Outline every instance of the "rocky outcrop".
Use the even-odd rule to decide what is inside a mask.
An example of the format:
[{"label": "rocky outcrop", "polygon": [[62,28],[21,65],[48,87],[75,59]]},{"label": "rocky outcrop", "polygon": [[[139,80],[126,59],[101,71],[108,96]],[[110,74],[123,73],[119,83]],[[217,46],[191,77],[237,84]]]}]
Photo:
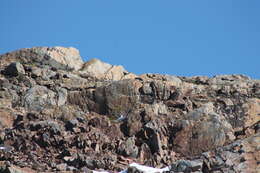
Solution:
[{"label": "rocky outcrop", "polygon": [[83,63],[82,59],[81,58],[78,50],[74,48],[70,47],[71,48],[58,47],[54,47],[52,48],[36,48],[35,52],[40,52],[41,54],[45,54],[45,56],[47,56],[51,59],[55,60],[60,63],[68,66],[76,70],[78,70],[82,67]]},{"label": "rocky outcrop", "polygon": [[106,80],[115,80],[128,79],[136,77],[137,76],[133,74],[128,72],[121,66],[116,66],[106,63],[94,58],[86,62],[82,67],[80,71],[83,74],[85,74],[96,77],[96,78]]},{"label": "rocky outcrop", "polygon": [[260,81],[251,79],[243,75],[223,75],[210,78],[201,76],[188,77],[154,74],[135,75],[126,71],[122,66],[116,66],[105,63],[95,58],[84,63],[81,59],[78,50],[71,48],[53,47],[55,48],[37,47],[38,48],[23,49],[5,54],[0,56],[0,172],[55,172],[59,171],[68,172],[99,170],[138,172],[144,172],[148,170],[182,172],[259,172],[260,96]]},{"label": "rocky outcrop", "polygon": [[26,93],[24,97],[24,104],[25,108],[31,111],[40,111],[44,109],[48,108],[48,106],[50,106],[55,105],[55,101],[54,96],[55,98],[55,93],[47,88],[48,87],[42,86],[38,86],[38,85],[29,89]]},{"label": "rocky outcrop", "polygon": [[177,150],[187,156],[191,155],[195,155],[201,153],[201,152],[210,150],[223,145],[228,141],[231,141],[235,139],[234,133],[231,124],[221,115],[214,112],[214,107],[213,103],[207,103],[201,107],[192,111],[185,115],[187,117],[182,127],[184,129],[176,133],[176,137],[174,141],[174,145],[179,148]]},{"label": "rocky outcrop", "polygon": [[4,72],[5,74],[10,76],[14,76],[14,77],[19,75],[20,74],[25,74],[25,71],[23,65],[22,66],[19,62],[16,62],[12,63],[8,66],[6,68]]},{"label": "rocky outcrop", "polygon": [[54,47],[51,48],[47,47],[36,47],[32,48],[27,48],[16,51],[2,55],[1,55],[0,59],[5,59],[5,61],[1,62],[1,65],[6,65],[6,63],[14,62],[19,63],[27,63],[27,65],[33,65],[47,66],[58,69],[72,69],[77,70],[81,68],[83,64],[83,62],[79,54],[78,50],[74,48]]}]

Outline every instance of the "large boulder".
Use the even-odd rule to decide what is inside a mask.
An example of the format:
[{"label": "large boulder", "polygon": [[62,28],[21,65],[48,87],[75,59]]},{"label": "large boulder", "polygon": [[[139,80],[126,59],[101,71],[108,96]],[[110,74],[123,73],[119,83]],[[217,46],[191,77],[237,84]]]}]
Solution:
[{"label": "large boulder", "polygon": [[141,88],[142,84],[140,81],[136,80],[126,79],[128,80],[124,80],[116,81],[112,82],[107,85],[99,87],[96,91],[95,94],[95,99],[99,105],[104,105],[106,110],[105,112],[107,112],[110,114],[120,116],[118,115],[123,114],[125,115],[135,109],[140,100],[139,96],[139,89]]},{"label": "large boulder", "polygon": [[[125,127],[126,125],[125,134],[129,136],[133,136],[140,131],[142,127],[141,118],[141,117],[138,111],[136,111],[129,113],[127,116],[127,121]],[[126,116],[125,114],[124,116]]]},{"label": "large boulder", "polygon": [[60,63],[72,68],[76,70],[78,70],[82,67],[83,63],[83,60],[82,60],[78,50],[72,47],[67,48],[61,47],[50,47],[52,48],[44,47],[39,47],[37,48],[33,48],[35,52],[39,52],[40,53],[45,55],[43,56],[47,56],[50,59],[52,59]]},{"label": "large boulder", "polygon": [[84,74],[84,73],[95,77],[99,79],[110,80],[116,80],[132,78],[136,77],[137,76],[133,74],[126,71],[123,67],[119,65],[120,66],[111,65],[107,63],[101,61],[101,60],[95,58],[86,62],[83,66],[80,72]]},{"label": "large boulder", "polygon": [[14,77],[19,75],[20,74],[25,74],[25,72],[24,68],[22,64],[18,62],[13,62],[15,63],[12,63],[8,66],[6,68],[4,72],[6,75]]},{"label": "large boulder", "polygon": [[96,84],[95,82],[96,82],[95,80],[87,79],[74,74],[68,73],[63,73],[65,72],[59,74],[64,77],[61,78],[61,81],[60,86],[64,88],[66,88],[72,90],[79,90],[79,88],[94,88]]},{"label": "large boulder", "polygon": [[176,150],[186,156],[191,155],[196,155],[202,152],[210,150],[220,146],[224,145],[226,141],[231,141],[235,139],[235,136],[233,135],[233,131],[232,127],[225,118],[221,115],[214,112],[214,105],[211,103],[207,103],[201,107],[189,113],[185,116],[187,120],[181,120],[181,130],[177,133],[175,138],[173,142],[176,147]]},{"label": "large boulder", "polygon": [[247,128],[257,123],[258,122],[260,122],[260,99],[256,98],[251,98],[253,99],[249,99],[249,101],[242,106],[244,109],[245,113],[244,120],[245,118],[244,123],[244,127]]},{"label": "large boulder", "polygon": [[91,75],[93,75],[97,77],[100,77],[106,73],[106,72],[113,66],[109,64],[101,61],[99,59],[93,58],[95,59],[92,59],[86,62],[83,66],[81,70],[82,71],[83,71],[90,74]]},{"label": "large boulder", "polygon": [[131,157],[136,158],[138,155],[138,148],[135,144],[135,140],[134,137],[131,137],[129,138],[124,142],[121,143],[118,150],[119,150],[119,154],[121,154],[127,157]]},{"label": "large boulder", "polygon": [[[74,48],[70,47],[71,48],[57,47],[35,47],[31,48],[28,48],[22,49],[9,53],[0,56],[0,57],[3,61],[0,63],[0,67],[2,66],[6,66],[13,62],[19,62],[22,64],[26,64],[31,66],[38,65],[42,66],[44,65],[56,68],[56,69],[71,70],[78,70],[82,67],[83,63],[83,62],[80,55],[78,50]],[[16,67],[20,67],[16,65]]]},{"label": "large boulder", "polygon": [[56,93],[52,91],[47,88],[48,87],[36,85],[28,90],[24,97],[24,105],[27,110],[36,111],[40,111],[50,106],[52,106],[56,105],[55,94]]},{"label": "large boulder", "polygon": [[46,81],[50,80],[50,78],[52,78],[56,76],[57,75],[56,72],[53,71],[47,68],[41,68],[34,66],[35,67],[31,67],[31,74],[32,78],[36,78],[40,77],[42,79]]}]

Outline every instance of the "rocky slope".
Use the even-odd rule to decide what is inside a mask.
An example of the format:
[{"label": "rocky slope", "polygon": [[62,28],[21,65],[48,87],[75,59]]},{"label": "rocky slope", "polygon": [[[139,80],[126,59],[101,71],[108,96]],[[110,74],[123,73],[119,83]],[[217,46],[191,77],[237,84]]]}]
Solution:
[{"label": "rocky slope", "polygon": [[83,62],[77,50],[73,48],[53,47],[54,48],[36,47],[37,48],[23,49],[5,54],[0,56],[0,172],[55,172],[59,171],[68,172],[92,172],[89,170],[99,170],[120,171],[126,169],[130,172],[141,172],[138,168],[128,165],[134,162],[145,165],[159,168],[169,166],[169,171],[176,172],[259,172],[260,152],[260,80],[253,80],[243,75],[223,75],[210,78],[201,76],[191,77],[180,77],[167,75],[151,74],[136,75],[128,72],[121,66],[116,66],[105,63],[97,59],[93,59],[87,62]]}]

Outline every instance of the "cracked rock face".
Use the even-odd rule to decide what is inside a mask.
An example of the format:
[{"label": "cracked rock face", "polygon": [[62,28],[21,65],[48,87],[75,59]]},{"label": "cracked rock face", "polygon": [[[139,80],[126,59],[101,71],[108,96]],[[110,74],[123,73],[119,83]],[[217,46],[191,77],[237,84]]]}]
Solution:
[{"label": "cracked rock face", "polygon": [[0,172],[85,172],[95,170],[139,172],[155,171],[192,172],[259,172],[260,120],[260,81],[251,79],[243,75],[221,75],[210,78],[201,76],[185,77],[155,74],[144,74],[139,76],[128,72],[121,66],[116,66],[105,63],[97,59],[90,60],[84,64],[77,49],[57,47],[49,48],[45,46],[14,51],[0,56]]},{"label": "cracked rock face", "polygon": [[26,108],[31,111],[40,111],[48,107],[49,106],[55,105],[55,99],[54,101],[55,93],[47,88],[48,87],[42,86],[35,86],[31,88],[30,88],[27,92],[24,97],[25,107]]},{"label": "cracked rock face", "polygon": [[65,65],[76,70],[78,70],[82,67],[83,63],[83,62],[77,49],[71,47],[67,48],[61,47],[54,47],[50,48],[44,47],[37,47],[39,48],[34,48],[34,51],[40,54],[45,55],[43,56],[47,59],[58,61],[57,62]]},{"label": "cracked rock face", "polygon": [[136,77],[137,76],[133,74],[128,72],[121,66],[116,66],[106,63],[94,58],[86,62],[82,67],[80,71],[83,74],[85,74],[93,76],[99,79],[110,80],[115,80],[128,79]]}]

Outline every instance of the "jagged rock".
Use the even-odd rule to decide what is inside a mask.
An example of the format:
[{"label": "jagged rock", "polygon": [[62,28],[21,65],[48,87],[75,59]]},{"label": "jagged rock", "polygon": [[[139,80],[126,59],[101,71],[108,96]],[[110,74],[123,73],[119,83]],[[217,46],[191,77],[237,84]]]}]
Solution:
[{"label": "jagged rock", "polygon": [[51,131],[52,130],[56,135],[56,133],[60,133],[61,132],[61,128],[60,128],[59,124],[54,121],[48,120],[44,121],[42,121],[36,122],[31,124],[31,129],[34,130],[40,129],[42,128],[49,127]]},{"label": "jagged rock", "polygon": [[35,66],[31,67],[30,66],[31,75],[33,78],[40,77],[45,73],[42,71],[47,71],[47,69],[42,69]]},{"label": "jagged rock", "polygon": [[24,68],[22,64],[18,62],[13,62],[15,63],[12,63],[8,66],[6,68],[4,72],[6,75],[14,77],[19,75],[20,74],[25,74],[25,72]]},{"label": "jagged rock", "polygon": [[66,163],[63,163],[56,165],[56,168],[60,171],[66,171],[67,167],[67,164]]},{"label": "jagged rock", "polygon": [[79,76],[75,74],[71,73],[65,73],[63,72],[58,75],[61,76],[60,82],[60,86],[69,90],[76,91],[80,90],[78,89],[81,88],[95,88],[96,86],[96,81],[91,78],[92,79],[86,79]]},{"label": "jagged rock", "polygon": [[25,63],[29,64],[33,66],[34,65],[45,65],[58,69],[73,69],[77,70],[81,68],[83,64],[83,62],[79,54],[78,50],[74,48],[54,47],[36,47],[32,48],[27,48],[16,51],[3,55],[1,55],[0,60],[3,57],[7,60],[1,64],[6,66],[6,63],[14,62],[15,61],[19,61],[23,64]]},{"label": "jagged rock", "polygon": [[65,124],[66,129],[71,130],[79,124],[77,123],[79,123],[77,119],[75,119],[67,121],[66,126]]},{"label": "jagged rock", "polygon": [[260,121],[260,99],[256,98],[253,98],[248,101],[248,102],[243,105],[243,107],[245,111],[245,116],[244,127],[246,128],[251,126],[255,124]]},{"label": "jagged rock", "polygon": [[134,167],[130,167],[127,169],[127,173],[142,173],[144,172],[137,169],[139,168]]},{"label": "jagged rock", "polygon": [[260,168],[258,164],[256,163],[258,163],[260,159],[259,150],[260,138],[259,133],[248,138],[241,140],[235,142],[231,144],[221,148],[216,149],[215,151],[207,152],[202,154],[202,158],[204,159],[205,166],[204,171],[214,170],[216,169],[225,171],[232,170],[235,172],[259,172]]},{"label": "jagged rock", "polygon": [[24,104],[26,109],[36,111],[40,111],[49,106],[53,106],[56,105],[55,97],[55,93],[47,88],[48,87],[42,86],[35,86],[28,90],[24,97]]},{"label": "jagged rock", "polygon": [[9,167],[8,166],[7,170],[4,171],[7,173],[35,173],[37,172],[33,170],[28,168],[21,168],[13,165]]},{"label": "jagged rock", "polygon": [[139,132],[140,131],[142,127],[141,118],[140,114],[137,112],[133,112],[129,114],[127,119],[126,126],[126,130],[125,134],[129,135],[127,136],[132,136]]},{"label": "jagged rock", "polygon": [[204,85],[208,85],[209,81],[209,77],[205,76],[194,76],[190,77],[182,77],[182,79],[186,82],[197,84]]},{"label": "jagged rock", "polygon": [[121,66],[114,66],[107,63],[103,62],[98,59],[92,59],[90,60],[84,64],[81,70],[82,73],[86,73],[99,79],[112,80],[117,80],[131,78],[137,77],[134,75],[129,75],[129,73]]},{"label": "jagged rock", "polygon": [[[79,52],[77,49],[70,47],[71,48],[58,47],[54,47],[50,48],[46,47],[35,47],[37,48],[32,48],[32,51],[40,55],[45,56],[43,57],[47,60],[54,60],[57,62],[65,65],[76,70],[78,70],[82,67],[83,63],[83,62],[79,54]],[[55,63],[54,61],[50,63]]]},{"label": "jagged rock", "polygon": [[164,81],[164,82],[176,87],[180,87],[182,83],[182,81],[179,77],[170,75],[153,74],[152,74],[149,73],[147,74],[140,75],[140,78],[145,81]]},{"label": "jagged rock", "polygon": [[237,82],[235,83],[240,82],[242,82],[250,80],[251,79],[247,76],[243,75],[219,75],[215,76],[208,81],[213,84],[219,84],[217,85],[228,83]]},{"label": "jagged rock", "polygon": [[2,129],[7,128],[11,128],[13,124],[14,119],[14,115],[12,114],[10,110],[8,110],[1,108],[0,111],[0,128]]},{"label": "jagged rock", "polygon": [[147,114],[151,114],[153,113],[157,115],[165,115],[169,114],[169,111],[167,106],[161,102],[158,103],[157,103],[150,105],[145,105],[146,107],[145,106],[145,111]]},{"label": "jagged rock", "polygon": [[112,66],[112,68],[108,70],[104,76],[104,79],[109,80],[115,80],[113,81],[128,79],[135,79],[137,76],[135,74],[127,72],[124,68],[124,67],[120,65],[118,66]]},{"label": "jagged rock", "polygon": [[187,114],[186,116],[188,120],[188,125],[182,127],[182,130],[177,133],[173,144],[177,146],[177,150],[186,155],[195,155],[204,151],[210,150],[222,145],[228,140],[234,140],[234,136],[232,132],[232,126],[228,123],[224,117],[220,115],[215,113],[213,109],[214,107],[212,103],[209,103]]},{"label": "jagged rock", "polygon": [[149,160],[152,156],[152,154],[149,146],[145,143],[143,143],[140,149],[140,162],[145,164],[146,162],[147,165],[151,165],[149,164],[147,164],[147,162],[149,163]]},{"label": "jagged rock", "polygon": [[98,59],[95,58],[90,60],[84,64],[81,70],[87,73],[90,73],[90,75],[97,75],[95,76],[100,77],[106,73],[112,66],[113,65],[108,64],[103,62]]},{"label": "jagged rock", "polygon": [[57,105],[60,106],[64,105],[66,103],[68,95],[67,90],[63,88],[57,88],[56,91],[57,89],[58,96]]},{"label": "jagged rock", "polygon": [[95,95],[95,100],[96,98],[98,104],[103,105],[105,104],[106,110],[109,114],[118,115],[123,114],[127,114],[134,109],[139,99],[139,89],[142,85],[140,81],[136,80],[119,80],[121,81],[116,81],[109,84],[105,86],[103,86],[97,89]]},{"label": "jagged rock", "polygon": [[136,158],[138,155],[138,148],[139,147],[135,146],[135,141],[134,137],[131,137],[127,139],[125,143],[124,141],[121,145],[120,143],[119,149],[119,153],[127,157],[129,157],[129,156],[133,158]]},{"label": "jagged rock", "polygon": [[203,161],[204,160],[196,160],[190,161],[184,160],[180,160],[176,162],[171,165],[170,171],[179,172],[189,172],[202,171]]},{"label": "jagged rock", "polygon": [[2,91],[1,89],[0,92],[0,107],[6,107],[11,108],[13,106],[15,107],[18,103],[19,105],[20,98],[15,90],[11,89],[12,88],[11,85],[9,89],[9,87],[3,87]]},{"label": "jagged rock", "polygon": [[[0,56],[0,172],[12,167],[33,169],[37,172],[54,172],[60,170],[64,172],[83,172],[90,169],[95,170],[121,171],[164,172],[170,171],[169,165],[172,165],[172,170],[186,172],[259,172],[259,135],[260,123],[259,119],[260,107],[260,81],[241,75],[222,75],[211,78],[202,76],[188,77],[183,77],[155,74],[146,74],[138,76],[128,72],[121,66],[115,66],[96,60],[91,60],[84,65],[77,50],[57,47],[51,48],[40,47],[36,48],[23,49]],[[12,66],[18,74],[6,74],[6,72]],[[132,162],[138,162],[145,165],[136,164]],[[20,64],[24,70],[19,69]]]},{"label": "jagged rock", "polygon": [[36,67],[32,67],[31,70],[31,76],[34,78],[40,77],[42,79],[46,81],[51,80],[49,79],[53,78],[56,74],[57,73],[49,69],[43,69]]}]

